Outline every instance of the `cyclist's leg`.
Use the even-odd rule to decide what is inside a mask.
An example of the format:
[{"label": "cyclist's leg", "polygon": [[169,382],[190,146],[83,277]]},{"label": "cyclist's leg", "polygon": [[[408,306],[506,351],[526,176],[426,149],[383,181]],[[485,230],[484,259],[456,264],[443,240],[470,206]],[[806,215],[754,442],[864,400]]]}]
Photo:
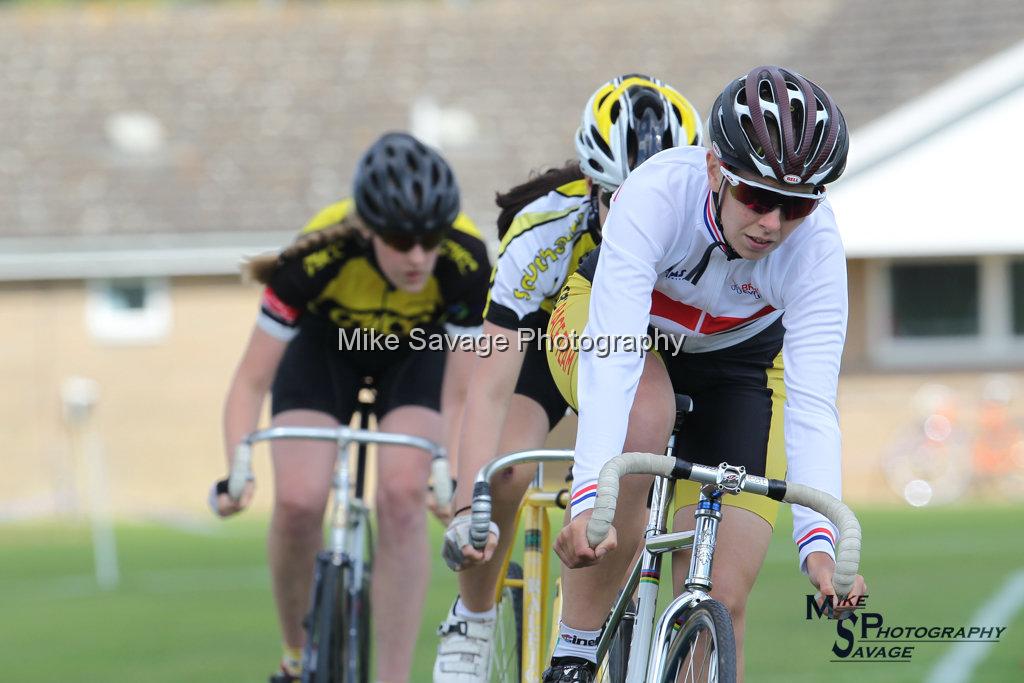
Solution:
[{"label": "cyclist's leg", "polygon": [[[378,450],[378,475],[375,507],[378,527],[378,542],[374,560],[372,589],[374,634],[378,680],[396,683],[408,680],[412,656],[421,621],[422,608],[430,573],[426,507],[426,486],[430,470],[430,457],[420,450],[393,446],[380,446]],[[412,351],[398,362],[392,364],[378,375],[377,411],[380,416],[379,427],[381,431],[402,433],[426,438],[438,443],[444,443],[443,424],[440,409],[440,394],[446,356],[442,351]]]},{"label": "cyclist's leg", "polygon": [[[562,568],[564,597],[562,611],[562,624],[582,631],[600,629],[616,596],[642,534],[647,515],[646,502],[652,479],[648,476],[629,475],[622,479],[614,521],[618,542],[617,548],[607,553],[596,566],[574,569]],[[656,354],[647,354],[643,371],[630,414],[624,452],[663,452],[673,425],[675,412],[672,389],[664,366]]]},{"label": "cyclist's leg", "polygon": [[[551,377],[544,351],[538,345],[532,345],[526,352],[499,442],[498,453],[506,453],[542,447],[548,434],[565,414],[567,405]],[[491,562],[468,568],[458,573],[461,603],[471,612],[485,612],[493,606],[496,586],[503,560],[514,540],[512,533],[519,504],[536,471],[536,466],[519,466],[505,471],[492,480],[492,519],[501,531],[499,542]]]},{"label": "cyclist's leg", "polygon": [[[761,567],[771,539],[772,526],[760,516],[748,510],[727,505],[719,528],[712,575],[712,596],[728,608],[733,624],[736,648],[738,682],[743,680],[743,649],[747,600]],[[672,566],[673,586],[680,587],[687,574],[690,558],[690,550],[674,553]],[[695,505],[688,505],[677,510],[675,530],[690,530],[694,528],[694,515]]]},{"label": "cyclist's leg", "polygon": [[[335,460],[335,446],[322,442],[281,440],[272,442],[272,457],[274,477],[274,503],[268,539],[268,554],[274,594],[285,645],[290,649],[301,648],[304,640],[302,621],[309,607],[309,599],[315,556],[323,543],[322,522]],[[272,387],[272,421],[275,426],[314,426],[333,427],[347,420],[353,407],[357,376],[330,352],[336,343],[336,332],[313,324],[304,324],[285,352]],[[349,394],[339,393],[339,387],[351,385]]]},{"label": "cyclist's leg", "polygon": [[[309,600],[315,557],[323,542],[322,524],[335,458],[335,447],[332,443],[277,440],[272,443],[272,455],[275,495],[268,539],[268,553],[274,595],[284,642],[290,648],[301,648],[304,641],[302,622],[309,608]],[[339,424],[331,415],[311,410],[290,410],[274,415],[273,426],[335,427]]]},{"label": "cyclist's leg", "polygon": [[[426,484],[430,469],[429,456],[414,449],[382,445],[378,451],[378,474],[376,508],[379,540],[374,560],[373,588],[374,624],[378,680],[393,683],[408,680],[412,651],[419,631],[422,606],[429,580],[430,570],[426,508]],[[440,413],[420,406],[404,406],[389,412],[379,423],[380,430],[420,436],[439,443],[443,441],[443,427]]]},{"label": "cyclist's leg", "polygon": [[[746,467],[748,473],[782,479],[785,475],[784,418],[785,390],[777,329],[769,328],[766,332],[731,349],[683,358],[669,358],[667,362],[677,390],[689,393],[694,399],[694,412],[689,416],[680,436],[680,452],[692,454],[695,461],[714,466],[723,460]],[[767,551],[779,504],[761,495],[726,495],[712,574],[712,595],[728,608],[733,622],[736,647],[738,680],[743,678],[743,649],[747,600]],[[682,551],[673,557],[673,586],[680,587],[689,567],[690,551]],[[690,482],[678,482],[675,499],[680,506],[695,502],[698,486]],[[676,529],[692,529],[694,505],[688,504],[676,513]]]},{"label": "cyclist's leg", "polygon": [[[498,526],[501,532],[498,545],[490,562],[465,569],[457,574],[461,602],[469,611],[484,612],[494,606],[495,589],[503,560],[514,539],[512,532],[519,504],[536,471],[536,467],[520,466],[504,471],[492,480],[492,519]],[[548,419],[540,405],[530,398],[517,394],[512,397],[499,445],[499,454],[542,447],[549,430]]]}]

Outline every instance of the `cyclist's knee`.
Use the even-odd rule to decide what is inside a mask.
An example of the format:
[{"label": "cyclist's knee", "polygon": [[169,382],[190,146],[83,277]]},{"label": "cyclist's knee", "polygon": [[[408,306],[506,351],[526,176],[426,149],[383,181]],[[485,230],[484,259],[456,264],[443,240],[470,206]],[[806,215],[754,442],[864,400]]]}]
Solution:
[{"label": "cyclist's knee", "polygon": [[535,475],[536,467],[530,466],[514,466],[501,471],[492,478],[491,494],[495,503],[511,502],[517,505]]},{"label": "cyclist's knee", "polygon": [[715,583],[711,595],[728,609],[734,624],[741,623],[745,620],[746,610],[749,594],[749,589],[739,581],[731,581],[726,578],[714,578]]},{"label": "cyclist's knee", "polygon": [[275,497],[273,512],[275,526],[282,527],[290,533],[295,533],[312,530],[318,530],[322,522],[324,502],[297,495],[282,494]]},{"label": "cyclist's knee", "polygon": [[385,525],[389,523],[407,525],[423,517],[426,504],[426,490],[424,482],[390,481],[380,480],[376,494],[376,506],[377,514],[381,524]]}]

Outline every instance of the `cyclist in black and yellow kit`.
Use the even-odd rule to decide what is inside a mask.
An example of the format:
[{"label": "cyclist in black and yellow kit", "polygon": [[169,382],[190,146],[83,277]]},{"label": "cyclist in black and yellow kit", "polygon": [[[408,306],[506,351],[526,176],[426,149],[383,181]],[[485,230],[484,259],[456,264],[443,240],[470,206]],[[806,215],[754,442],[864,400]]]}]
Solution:
[{"label": "cyclist in black and yellow kit", "polygon": [[[381,430],[410,434],[442,442],[460,413],[473,354],[467,351],[446,352],[421,343],[429,334],[474,335],[481,324],[490,267],[484,243],[471,221],[459,212],[459,193],[452,171],[439,154],[409,135],[389,132],[370,147],[357,166],[353,198],[329,206],[316,215],[292,246],[277,256],[250,263],[251,274],[266,285],[259,318],[233,380],[224,411],[225,446],[229,461],[235,444],[255,428],[266,392],[271,391],[273,425],[330,427],[348,423],[366,377],[377,390],[376,412]],[[429,461],[391,446],[379,448],[376,502],[380,541],[374,569],[375,639],[378,681],[406,682],[429,574],[428,543],[424,510]],[[272,446],[275,498],[268,544],[270,565],[285,650],[281,671],[270,680],[279,683],[297,680],[315,554],[322,544],[322,522],[334,461],[334,445],[317,442],[278,441]],[[397,350],[353,348],[370,331],[397,336]],[[251,484],[237,506],[225,493],[216,497],[219,514],[230,515],[245,507],[252,498]]]},{"label": "cyclist in black and yellow kit", "polygon": [[[652,77],[633,74],[617,77],[598,88],[586,104],[576,136],[577,160],[531,180],[498,197],[500,247],[485,314],[484,334],[510,338],[509,351],[494,353],[478,360],[459,439],[459,481],[472,481],[480,467],[499,454],[542,446],[548,433],[566,413],[567,404],[552,379],[542,346],[536,341],[546,327],[560,289],[582,258],[598,245],[609,198],[633,168],[664,148],[701,143],[700,117],[689,101],[673,88]],[[434,669],[434,683],[468,683],[487,679],[495,617],[494,595],[502,560],[511,543],[511,532],[502,536],[498,530],[511,530],[518,505],[534,473],[533,468],[515,468],[492,486],[493,532],[482,554],[468,545],[469,513],[456,516],[447,529],[444,553],[449,566],[459,571],[460,595],[438,633],[441,637]],[[470,503],[472,487],[463,486],[456,491],[456,508]]]}]

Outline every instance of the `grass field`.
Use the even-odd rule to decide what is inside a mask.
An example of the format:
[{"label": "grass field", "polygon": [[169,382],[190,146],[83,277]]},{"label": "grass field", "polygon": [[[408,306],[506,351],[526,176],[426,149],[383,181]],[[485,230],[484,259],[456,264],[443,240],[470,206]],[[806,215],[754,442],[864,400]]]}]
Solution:
[{"label": "grass field", "polygon": [[[263,682],[275,665],[279,650],[263,547],[265,521],[251,518],[190,530],[158,525],[123,524],[117,530],[122,580],[118,589],[105,593],[94,586],[88,527],[42,522],[0,527],[0,679],[23,682],[131,682],[204,683]],[[867,610],[882,613],[888,626],[967,626],[972,616],[1014,572],[1024,569],[1024,510],[1019,508],[906,510],[859,510],[865,537],[863,570],[871,592]],[[911,663],[831,663],[836,623],[805,620],[805,597],[811,587],[796,570],[788,533],[776,534],[749,608],[747,657],[749,682],[873,681],[924,681],[949,644],[918,643]],[[1024,613],[1017,611],[999,643],[989,650],[972,680],[985,682],[1024,681]],[[433,632],[454,594],[454,576],[436,559],[412,681],[429,681],[435,643]],[[435,523],[431,530],[438,541],[441,530]],[[779,529],[789,529],[789,519],[783,518]]]}]

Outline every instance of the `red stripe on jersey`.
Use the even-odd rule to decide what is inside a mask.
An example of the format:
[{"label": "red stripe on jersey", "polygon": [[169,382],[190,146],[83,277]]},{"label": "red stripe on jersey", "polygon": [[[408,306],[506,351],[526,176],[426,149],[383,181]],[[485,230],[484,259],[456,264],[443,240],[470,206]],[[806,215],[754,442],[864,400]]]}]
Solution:
[{"label": "red stripe on jersey", "polygon": [[658,290],[653,290],[652,295],[652,307],[651,314],[656,316],[674,321],[691,330],[696,330],[702,311],[697,308],[672,299]]},{"label": "red stripe on jersey", "polygon": [[294,324],[299,318],[301,313],[300,309],[295,308],[280,300],[270,287],[266,287],[263,294],[262,306],[267,309],[267,312],[287,324]]},{"label": "red stripe on jersey", "polygon": [[698,331],[705,334],[713,334],[729,330],[771,313],[775,310],[772,306],[765,306],[750,316],[745,318],[740,318],[723,316],[719,317],[706,315]]},{"label": "red stripe on jersey", "polygon": [[[654,290],[652,294],[652,307],[651,314],[677,323],[688,329],[705,334],[713,334],[729,330],[773,312],[774,308],[770,306],[766,306],[750,316],[743,318],[724,316],[713,316],[696,307],[672,299],[660,291]],[[705,318],[700,320],[703,313]]]}]

